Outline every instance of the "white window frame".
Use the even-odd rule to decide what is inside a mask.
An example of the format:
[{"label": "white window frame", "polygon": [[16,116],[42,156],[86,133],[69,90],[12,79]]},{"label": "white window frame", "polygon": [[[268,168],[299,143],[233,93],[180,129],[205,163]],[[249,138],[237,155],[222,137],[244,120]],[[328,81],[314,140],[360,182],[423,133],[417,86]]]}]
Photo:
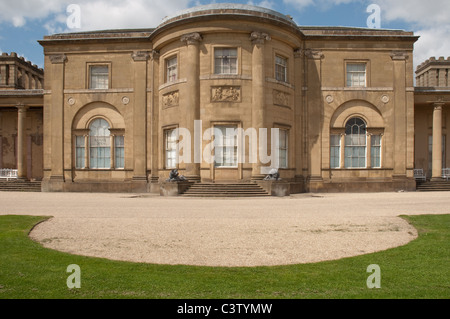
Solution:
[{"label": "white window frame", "polygon": [[[110,85],[110,65],[108,64],[90,64],[89,67],[89,89],[96,90],[104,90],[109,89]],[[106,68],[106,73],[105,71]]]},{"label": "white window frame", "polygon": [[346,65],[346,86],[349,87],[356,87],[354,88],[363,87],[367,87],[368,83],[367,78],[368,71],[367,73],[368,63],[366,62],[347,62]]},{"label": "white window frame", "polygon": [[[289,129],[285,129],[279,128],[279,144],[278,148],[279,154],[279,168],[283,169],[287,169],[289,166]],[[282,161],[283,155],[284,153],[284,161]]]},{"label": "white window frame", "polygon": [[[330,168],[333,169],[337,169],[341,168],[341,134],[331,134],[330,139]],[[335,138],[337,141],[337,143],[332,142]],[[333,164],[337,163],[337,165]],[[337,157],[337,162],[336,160]]]},{"label": "white window frame", "polygon": [[[178,56],[176,55],[174,56],[170,56],[170,57],[166,59],[166,83],[172,83],[177,81],[178,79]],[[170,63],[174,61],[176,62],[172,63]]]},{"label": "white window frame", "polygon": [[[237,134],[238,125],[228,124],[218,124],[214,126],[214,164],[215,168],[238,168],[238,160],[239,156],[238,151],[238,134]],[[218,129],[221,134],[216,134]],[[222,161],[216,161],[219,157]]]},{"label": "white window frame", "polygon": [[278,81],[287,83],[288,81],[288,59],[285,57],[277,54],[276,56],[275,54],[275,79]]},{"label": "white window frame", "polygon": [[[219,75],[238,75],[239,60],[238,55],[239,57],[239,51],[237,47],[215,47],[214,50],[214,74]],[[232,65],[234,60],[234,66]],[[230,51],[234,51],[233,53]]]},{"label": "white window frame", "polygon": [[176,128],[168,128],[164,130],[164,165],[165,169],[175,169],[177,168],[178,160],[178,138],[179,138],[176,134]]}]

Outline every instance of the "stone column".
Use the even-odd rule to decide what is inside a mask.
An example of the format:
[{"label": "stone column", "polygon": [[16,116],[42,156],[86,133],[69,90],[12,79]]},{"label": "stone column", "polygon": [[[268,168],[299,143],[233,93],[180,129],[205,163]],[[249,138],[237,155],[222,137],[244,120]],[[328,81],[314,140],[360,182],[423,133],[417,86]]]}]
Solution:
[{"label": "stone column", "polygon": [[26,140],[26,123],[27,107],[23,105],[17,105],[18,113],[18,121],[17,144],[18,142],[17,149],[17,159],[18,179],[26,179],[27,175],[26,162],[26,154],[25,150]]},{"label": "stone column", "polygon": [[[266,175],[261,170],[263,165],[260,161],[259,154],[261,154],[260,146],[259,142],[261,138],[259,130],[262,128],[267,128],[265,124],[265,56],[264,52],[265,48],[265,42],[271,40],[270,34],[259,32],[252,32],[250,37],[253,46],[252,57],[252,126],[258,133],[258,159],[256,163],[252,164],[252,180],[262,180]],[[268,133],[268,139],[270,138]]]},{"label": "stone column", "polygon": [[[200,58],[199,45],[202,40],[200,33],[191,33],[182,36],[181,41],[186,43],[187,47],[187,63],[186,67],[187,89],[187,95],[184,99],[186,102],[186,113],[184,114],[186,123],[186,127],[189,131],[191,135],[191,163],[186,163],[185,177],[190,181],[200,181],[200,168],[201,156],[195,156],[196,152],[196,148],[200,147],[195,140],[195,120],[200,120]],[[198,150],[197,154],[201,154],[203,150]]]},{"label": "stone column", "polygon": [[394,69],[394,100],[393,98],[394,106],[394,166],[393,177],[399,179],[406,178],[407,158],[407,103],[406,80],[405,82],[406,72],[406,61],[408,57],[407,53],[402,51],[395,51],[391,53]]},{"label": "stone column", "polygon": [[52,185],[51,188],[52,191],[62,191],[65,179],[64,174],[64,85],[65,63],[68,57],[64,54],[56,54],[49,57],[51,64],[50,70],[51,74],[51,84],[50,119],[51,137],[50,135],[51,155],[51,174],[50,181]]},{"label": "stone column", "polygon": [[307,148],[310,153],[308,157],[309,175],[309,185],[311,191],[316,191],[318,186],[314,186],[323,182],[322,173],[322,157],[323,105],[322,94],[321,90],[322,86],[322,73],[321,68],[324,55],[321,50],[311,49],[307,49],[305,50],[307,73],[307,119],[308,124],[306,137],[307,143],[306,142]]},{"label": "stone column", "polygon": [[147,160],[146,156],[147,152],[146,142],[147,128],[147,61],[149,60],[150,56],[149,52],[143,51],[137,51],[132,54],[134,73],[134,96],[133,121],[133,150],[134,170],[133,181],[138,182],[147,182]]},{"label": "stone column", "polygon": [[304,81],[304,74],[303,70],[304,62],[304,51],[300,48],[294,51],[295,81],[295,102],[294,106],[295,122],[295,130],[294,145],[295,157],[295,180],[298,181],[303,182],[304,178],[303,171],[304,161],[303,163],[304,147],[304,136],[303,113],[304,109],[303,96],[303,91],[302,89]]},{"label": "stone column", "polygon": [[432,180],[442,180],[442,108],[444,103],[439,102],[434,104],[433,119],[432,152]]},{"label": "stone column", "polygon": [[147,144],[151,151],[149,155],[150,156],[149,163],[151,169],[150,192],[160,192],[159,183],[159,169],[158,165],[159,161],[160,145],[159,140],[159,92],[158,88],[159,84],[159,60],[160,56],[159,51],[153,50],[150,52],[151,62],[151,110],[148,115],[148,122],[150,125],[149,140]]}]

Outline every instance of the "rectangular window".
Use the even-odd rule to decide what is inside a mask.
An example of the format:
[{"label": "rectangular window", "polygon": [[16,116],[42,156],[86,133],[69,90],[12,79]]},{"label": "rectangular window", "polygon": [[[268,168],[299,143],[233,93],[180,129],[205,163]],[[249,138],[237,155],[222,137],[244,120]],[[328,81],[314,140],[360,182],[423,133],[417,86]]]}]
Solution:
[{"label": "rectangular window", "polygon": [[280,129],[279,132],[279,168],[288,168],[288,160],[289,132],[288,130]]},{"label": "rectangular window", "polygon": [[166,67],[166,71],[167,77],[166,81],[169,82],[174,82],[178,80],[178,68],[177,57],[173,57],[168,59],[167,58]]},{"label": "rectangular window", "polygon": [[215,126],[214,137],[215,163],[215,167],[237,167],[238,165],[237,132],[237,126]]},{"label": "rectangular window", "polygon": [[339,135],[331,135],[330,138],[330,167],[336,169],[336,168],[340,168],[341,146],[341,136]]},{"label": "rectangular window", "polygon": [[283,57],[279,56],[276,56],[275,61],[275,76],[277,81],[286,82],[287,82],[287,59]]},{"label": "rectangular window", "polygon": [[124,164],[124,157],[125,159],[124,152],[124,136],[115,136],[114,140],[115,146],[115,168],[118,169],[122,169],[125,167]]},{"label": "rectangular window", "polygon": [[106,65],[102,65],[100,66],[90,66],[90,89],[108,89],[109,87],[109,67]]},{"label": "rectangular window", "polygon": [[168,169],[173,169],[177,168],[177,146],[178,138],[176,129],[170,129],[165,131],[164,137],[165,141],[165,168]]},{"label": "rectangular window", "polygon": [[366,135],[362,134],[349,134],[351,135],[346,135],[345,140],[345,168],[366,168]]},{"label": "rectangular window", "polygon": [[371,167],[374,168],[380,168],[381,166],[381,135],[372,135],[371,138],[371,155],[370,153],[371,159]]},{"label": "rectangular window", "polygon": [[109,136],[90,136],[90,167],[93,169],[111,169],[111,142]]},{"label": "rectangular window", "polygon": [[82,169],[86,168],[85,157],[85,137],[83,136],[76,136],[76,158],[75,162],[76,169]]},{"label": "rectangular window", "polygon": [[367,86],[366,75],[366,63],[347,63],[346,69],[347,75],[347,86],[350,87],[365,87]]},{"label": "rectangular window", "polygon": [[237,74],[238,57],[237,48],[215,48],[215,74]]}]

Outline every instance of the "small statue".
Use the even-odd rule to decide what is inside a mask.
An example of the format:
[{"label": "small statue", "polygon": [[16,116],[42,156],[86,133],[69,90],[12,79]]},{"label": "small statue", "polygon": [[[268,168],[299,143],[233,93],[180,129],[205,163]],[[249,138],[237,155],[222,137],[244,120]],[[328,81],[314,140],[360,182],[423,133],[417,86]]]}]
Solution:
[{"label": "small statue", "polygon": [[281,180],[280,175],[277,169],[272,169],[269,173],[264,179],[264,180],[269,181],[274,181]]},{"label": "small statue", "polygon": [[179,175],[179,173],[177,169],[173,169],[170,173],[169,175],[169,179],[166,180],[169,182],[175,182],[182,181],[186,181],[186,179],[183,175]]}]

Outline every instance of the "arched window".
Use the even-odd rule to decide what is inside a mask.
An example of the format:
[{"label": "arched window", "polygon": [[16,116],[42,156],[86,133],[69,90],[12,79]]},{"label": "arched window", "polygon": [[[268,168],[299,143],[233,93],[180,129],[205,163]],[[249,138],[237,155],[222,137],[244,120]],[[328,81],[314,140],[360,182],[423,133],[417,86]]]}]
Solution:
[{"label": "arched window", "polygon": [[90,163],[90,169],[111,169],[111,146],[110,129],[109,125],[107,121],[103,119],[96,119],[91,123],[89,127],[90,131],[89,135],[90,141],[89,145]]},{"label": "arched window", "polygon": [[356,117],[351,119],[346,123],[345,130],[345,168],[365,168],[367,164],[366,163],[367,152],[366,148],[367,144],[366,123],[360,118]]}]

